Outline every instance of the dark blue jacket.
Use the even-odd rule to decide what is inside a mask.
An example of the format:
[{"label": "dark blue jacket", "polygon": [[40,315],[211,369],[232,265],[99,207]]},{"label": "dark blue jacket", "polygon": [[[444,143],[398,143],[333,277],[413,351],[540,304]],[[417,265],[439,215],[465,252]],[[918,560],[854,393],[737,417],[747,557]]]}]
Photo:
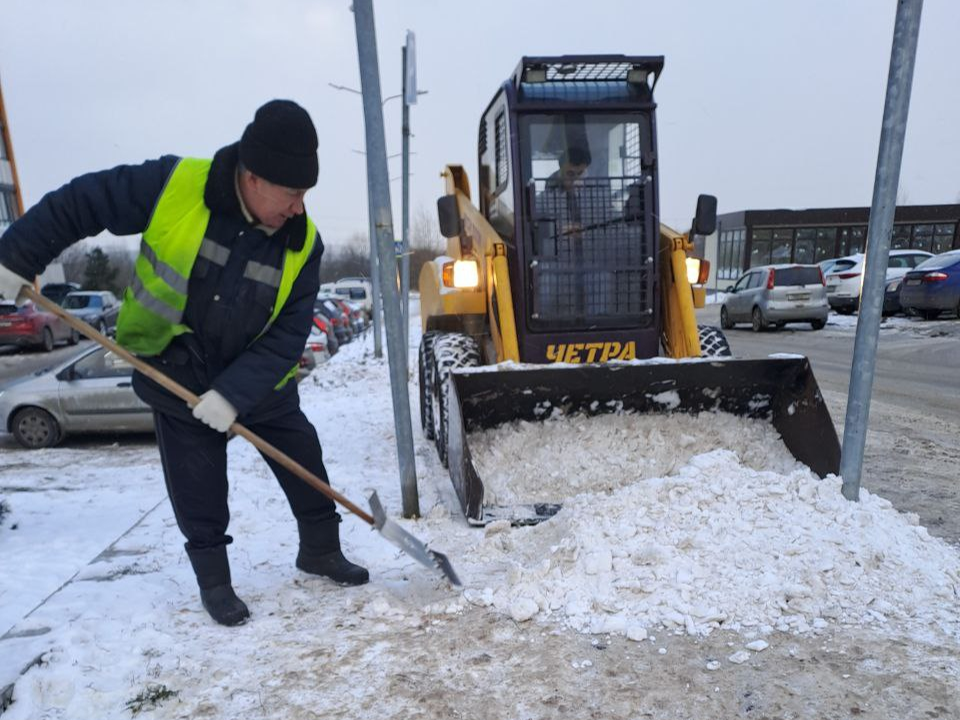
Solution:
[{"label": "dark blue jacket", "polygon": [[[198,256],[190,276],[184,323],[194,331],[177,337],[158,357],[145,359],[196,394],[215,388],[238,410],[240,421],[258,421],[286,412],[299,401],[293,380],[278,392],[273,386],[300,360],[312,322],[314,301],[319,289],[319,268],[324,246],[319,237],[279,316],[267,332],[256,339],[270,317],[277,289],[243,276],[248,260],[280,269],[286,248],[300,249],[305,241],[306,216],[292,217],[271,237],[245,220],[234,188],[238,149],[236,143],[215,153],[203,199],[212,212],[205,236],[231,249],[228,261],[222,266]],[[81,176],[48,195],[6,230],[0,241],[0,263],[25,278],[35,277],[70,244],[107,230],[116,235],[142,234],[178,158],[168,155],[136,166],[125,166]],[[138,372],[134,377],[134,387],[140,397],[156,409],[180,415],[190,414],[183,402]]]}]

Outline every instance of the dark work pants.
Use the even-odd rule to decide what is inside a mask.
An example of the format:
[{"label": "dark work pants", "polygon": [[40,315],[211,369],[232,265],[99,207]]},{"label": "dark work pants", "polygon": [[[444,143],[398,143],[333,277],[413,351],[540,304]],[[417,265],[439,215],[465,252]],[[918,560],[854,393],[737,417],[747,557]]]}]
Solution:
[{"label": "dark work pants", "polygon": [[[168,492],[179,528],[187,540],[187,550],[196,550],[224,545],[233,541],[226,533],[229,520],[227,464],[227,434],[215,431],[192,417],[176,416],[155,410],[154,415],[159,448]],[[245,424],[247,428],[298,462],[329,484],[316,431],[297,406],[287,413],[264,422]],[[263,456],[277,478],[299,523],[309,525],[317,525],[340,522],[331,500],[270,458]]]}]

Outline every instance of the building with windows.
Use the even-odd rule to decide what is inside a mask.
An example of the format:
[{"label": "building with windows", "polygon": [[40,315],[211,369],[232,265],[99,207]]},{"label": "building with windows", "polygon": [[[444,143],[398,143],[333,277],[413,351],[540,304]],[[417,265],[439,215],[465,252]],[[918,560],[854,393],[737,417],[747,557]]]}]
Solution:
[{"label": "building with windows", "polygon": [[[781,263],[813,263],[864,251],[870,207],[791,210],[748,210],[719,215],[716,233],[705,239],[702,256],[711,261],[711,272],[708,287],[721,289],[729,285],[747,269],[761,265]],[[891,249],[922,249],[936,254],[960,247],[960,204],[946,205],[902,206],[896,207]]]},{"label": "building with windows", "polygon": [[9,129],[3,100],[2,87],[0,87],[0,236],[12,222],[23,214],[23,207],[22,196],[20,192]]}]

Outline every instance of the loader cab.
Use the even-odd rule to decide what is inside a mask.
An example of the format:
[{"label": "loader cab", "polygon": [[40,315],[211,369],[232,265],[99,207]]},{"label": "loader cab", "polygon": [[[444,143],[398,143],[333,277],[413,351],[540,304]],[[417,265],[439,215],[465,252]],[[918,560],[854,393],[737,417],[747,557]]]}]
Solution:
[{"label": "loader cab", "polygon": [[491,102],[481,120],[479,138],[480,210],[507,244],[521,361],[528,362],[592,362],[656,356],[659,348],[659,306],[656,265],[658,232],[656,147],[653,88],[662,68],[663,58],[612,56],[567,56],[556,58],[524,58]]}]

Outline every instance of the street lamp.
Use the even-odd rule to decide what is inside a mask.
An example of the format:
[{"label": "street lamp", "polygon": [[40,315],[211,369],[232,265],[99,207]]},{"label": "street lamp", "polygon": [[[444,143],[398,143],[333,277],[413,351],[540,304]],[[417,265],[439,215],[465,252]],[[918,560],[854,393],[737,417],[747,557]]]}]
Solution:
[{"label": "street lamp", "polygon": [[[408,106],[405,101],[403,107],[402,132],[404,152],[388,156],[387,160],[405,154],[403,172],[399,179],[404,179],[403,196],[402,229],[404,253],[401,265],[401,281],[405,339],[409,323],[408,312],[409,261],[406,254],[408,241],[408,179],[410,175],[408,155],[416,153],[409,153],[409,135]],[[379,283],[379,271],[375,229],[372,211],[369,212],[370,262],[373,296],[374,354],[377,358],[382,356],[380,323],[381,317],[381,299]],[[327,82],[332,89],[362,96],[362,91],[348,86]],[[382,108],[390,100],[404,97],[404,93],[398,93],[382,99],[381,104]],[[428,94],[429,90],[417,90],[416,96]],[[365,151],[355,150],[351,152],[365,155]],[[389,183],[399,178],[388,178]],[[404,83],[406,83],[406,72],[404,72]],[[406,56],[404,52],[404,64]]]},{"label": "street lamp", "polygon": [[[362,92],[350,87],[328,82],[329,86],[335,89],[348,92],[362,96]],[[384,106],[390,100],[402,97],[402,93],[388,96],[382,100],[381,105]],[[417,90],[417,96],[428,94],[429,90]]]}]

